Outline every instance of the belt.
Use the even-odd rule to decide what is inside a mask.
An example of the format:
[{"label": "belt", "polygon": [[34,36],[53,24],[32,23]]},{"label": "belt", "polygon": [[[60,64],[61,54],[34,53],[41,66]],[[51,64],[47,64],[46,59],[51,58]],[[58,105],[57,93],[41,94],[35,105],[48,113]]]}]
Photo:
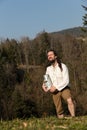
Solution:
[{"label": "belt", "polygon": [[71,87],[67,86],[65,87],[60,91],[57,90],[57,89],[53,92],[51,93],[55,95],[59,92],[61,92],[66,89],[71,89],[69,88]]}]

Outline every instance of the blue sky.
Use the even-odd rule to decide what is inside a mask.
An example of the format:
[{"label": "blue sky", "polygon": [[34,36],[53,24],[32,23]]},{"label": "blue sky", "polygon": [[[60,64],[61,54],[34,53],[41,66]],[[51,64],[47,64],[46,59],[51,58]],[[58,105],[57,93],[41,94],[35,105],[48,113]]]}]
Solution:
[{"label": "blue sky", "polygon": [[27,37],[27,36],[31,39],[35,38],[37,34],[43,31],[44,30],[47,32],[55,32],[66,29],[81,26],[83,26],[82,16],[86,13],[85,12],[81,5],[85,5],[85,0],[0,0],[0,38],[11,38],[19,39],[22,37]]}]

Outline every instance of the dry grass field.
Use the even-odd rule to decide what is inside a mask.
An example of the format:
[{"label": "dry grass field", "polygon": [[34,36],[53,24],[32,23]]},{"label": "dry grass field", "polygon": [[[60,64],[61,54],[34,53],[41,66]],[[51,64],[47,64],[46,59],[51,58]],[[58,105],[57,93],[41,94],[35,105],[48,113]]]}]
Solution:
[{"label": "dry grass field", "polygon": [[40,118],[36,118],[32,117],[34,118],[25,119],[21,120],[23,119],[16,119],[9,121],[2,121],[1,119],[0,124],[0,130],[87,130],[87,116],[80,116],[82,117],[78,116],[80,117],[68,118],[58,119],[55,117],[50,117]]}]

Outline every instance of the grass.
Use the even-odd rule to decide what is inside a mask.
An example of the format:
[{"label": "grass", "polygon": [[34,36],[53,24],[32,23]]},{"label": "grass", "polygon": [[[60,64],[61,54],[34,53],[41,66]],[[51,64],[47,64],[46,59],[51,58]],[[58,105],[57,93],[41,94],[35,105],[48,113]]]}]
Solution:
[{"label": "grass", "polygon": [[11,121],[0,121],[0,130],[87,130],[87,116],[84,116],[72,118],[70,119],[71,118],[64,119],[66,118],[62,119],[56,119],[58,118],[51,116],[53,117],[38,118],[31,118],[23,120],[21,119],[15,119]]}]

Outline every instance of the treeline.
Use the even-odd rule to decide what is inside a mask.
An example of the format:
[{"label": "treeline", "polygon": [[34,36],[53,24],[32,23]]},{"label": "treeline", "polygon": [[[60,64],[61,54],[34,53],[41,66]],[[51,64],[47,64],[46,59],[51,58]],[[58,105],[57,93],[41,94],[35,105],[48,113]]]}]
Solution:
[{"label": "treeline", "polygon": [[[0,118],[3,119],[23,118],[28,118],[32,116],[40,117],[48,115],[54,115],[55,113],[55,108],[52,99],[52,95],[49,93],[44,93],[41,87],[42,85],[43,79],[43,75],[45,72],[45,67],[47,63],[46,52],[49,48],[55,49],[58,53],[58,54],[62,61],[63,62],[68,66],[70,75],[70,85],[76,104],[76,114],[79,115],[83,115],[87,114],[87,99],[86,101],[87,95],[87,45],[87,37],[81,38],[77,38],[70,35],[62,34],[55,35],[49,34],[47,32],[43,32],[39,34],[38,34],[35,39],[31,40],[27,37],[23,37],[20,41],[18,41],[14,39],[9,39],[1,40],[0,43]],[[65,112],[67,113],[67,107]]]}]

